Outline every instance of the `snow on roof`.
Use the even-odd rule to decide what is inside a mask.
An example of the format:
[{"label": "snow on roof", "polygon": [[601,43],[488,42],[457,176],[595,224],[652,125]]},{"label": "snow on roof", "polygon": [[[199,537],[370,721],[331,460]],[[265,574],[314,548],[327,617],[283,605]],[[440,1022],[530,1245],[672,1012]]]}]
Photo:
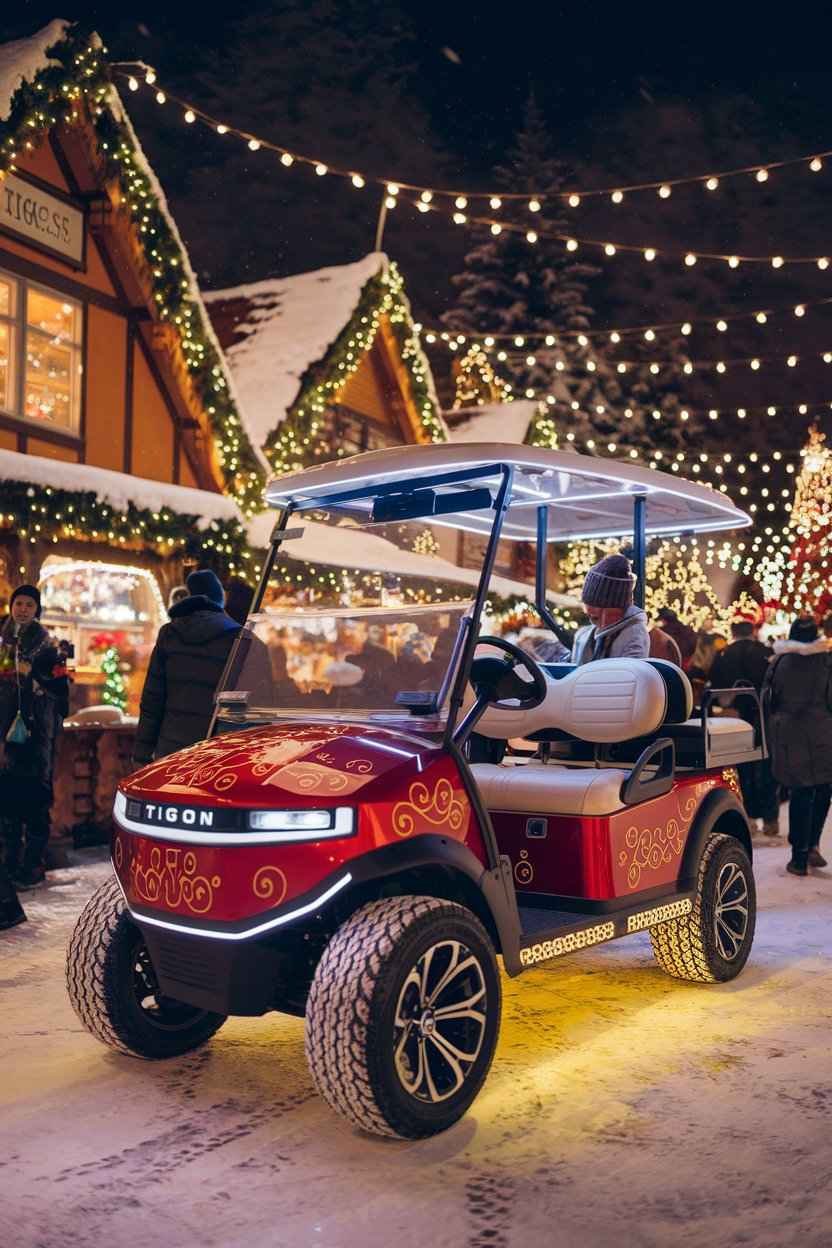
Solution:
[{"label": "snow on roof", "polygon": [[523,443],[536,413],[538,403],[527,400],[518,400],[504,404],[488,404],[445,413],[452,442],[496,442]]},{"label": "snow on roof", "polygon": [[298,392],[302,378],[311,365],[321,360],[351,318],[365,284],[388,266],[387,256],[373,252],[358,262],[321,269],[282,279],[277,278],[206,293],[205,298],[222,339],[241,399],[249,417],[256,446],[263,446],[269,434],[282,423]]},{"label": "snow on roof", "polygon": [[198,528],[205,530],[213,520],[226,521],[241,520],[240,514],[232,499],[222,494],[137,477],[89,465],[63,462],[38,456],[0,449],[0,481],[26,482],[34,485],[70,491],[91,492],[118,511],[126,511],[129,504],[155,512],[165,509],[181,514],[196,516]]},{"label": "snow on roof", "polygon": [[127,129],[134,147],[134,162],[148,180],[157,199],[159,207],[181,252],[183,272],[189,283],[189,298],[198,307],[204,331],[217,352],[230,397],[235,406],[243,430],[261,467],[267,472],[271,469],[261,451],[262,440],[257,437],[251,418],[237,388],[226,356],[215,332],[186,247],[170,210],[163,190],[144,152],[125,108],[115,87],[111,86],[108,93],[108,104],[116,119]]},{"label": "snow on roof", "polygon": [[14,96],[24,81],[31,82],[39,71],[60,63],[47,56],[47,50],[62,39],[69,25],[66,20],[55,19],[32,36],[0,45],[0,120],[7,118],[11,111]]},{"label": "snow on roof", "polygon": [[[480,570],[460,567],[438,556],[424,555],[398,547],[379,535],[350,526],[336,526],[298,518],[303,527],[303,536],[286,544],[284,551],[287,558],[324,565],[459,583],[475,587],[479,582]],[[260,513],[248,525],[248,535],[251,546],[266,547],[277,517],[275,511]],[[493,574],[490,584],[492,591],[504,597],[515,596],[533,597],[533,586]],[[577,600],[550,591],[546,597],[558,606],[577,607]]]}]

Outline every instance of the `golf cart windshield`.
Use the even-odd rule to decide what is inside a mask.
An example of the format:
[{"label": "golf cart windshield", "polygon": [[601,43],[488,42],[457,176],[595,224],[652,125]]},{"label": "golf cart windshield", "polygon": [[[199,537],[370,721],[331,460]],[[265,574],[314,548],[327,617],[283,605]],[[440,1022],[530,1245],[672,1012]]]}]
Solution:
[{"label": "golf cart windshield", "polygon": [[236,659],[226,679],[223,706],[245,711],[246,720],[313,717],[385,720],[419,716],[419,727],[437,729],[447,709],[447,695],[461,650],[471,602],[393,607],[295,609],[267,606],[250,617]]}]

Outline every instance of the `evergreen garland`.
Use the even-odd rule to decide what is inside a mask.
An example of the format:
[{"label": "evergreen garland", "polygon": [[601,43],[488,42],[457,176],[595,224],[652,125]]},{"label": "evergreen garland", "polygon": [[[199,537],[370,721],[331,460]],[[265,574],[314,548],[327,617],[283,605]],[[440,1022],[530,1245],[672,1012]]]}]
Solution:
[{"label": "evergreen garland", "polygon": [[38,487],[26,482],[0,479],[0,530],[7,529],[34,544],[38,541],[80,540],[107,543],[116,548],[132,549],[138,546],[161,557],[175,555],[249,579],[256,574],[253,554],[248,545],[245,531],[237,521],[212,521],[205,530],[198,527],[201,517],[164,508],[157,512],[129,504],[125,512],[113,508],[92,491],[75,491],[51,486]]},{"label": "evergreen garland", "polygon": [[447,434],[429,379],[429,372],[413,322],[398,269],[392,262],[386,271],[382,270],[365,284],[350,320],[321,360],[311,365],[301,379],[300,390],[284,421],[271,434],[265,445],[265,453],[277,475],[300,470],[330,455],[329,447],[315,440],[327,407],[334,402],[350,376],[373,345],[382,317],[386,317],[399,346],[402,360],[408,372],[413,397],[427,441],[446,442]]}]

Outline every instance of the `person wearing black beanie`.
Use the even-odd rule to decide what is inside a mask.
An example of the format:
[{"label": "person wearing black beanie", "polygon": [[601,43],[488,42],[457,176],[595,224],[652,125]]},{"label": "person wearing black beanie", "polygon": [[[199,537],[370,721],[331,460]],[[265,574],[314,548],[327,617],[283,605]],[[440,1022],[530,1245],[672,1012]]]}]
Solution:
[{"label": "person wearing black beanie", "polygon": [[[44,861],[50,828],[50,811],[53,795],[53,775],[57,737],[68,708],[69,685],[65,664],[53,639],[39,622],[41,607],[40,593],[35,585],[19,585],[11,595],[9,616],[0,624],[0,763],[0,818],[6,870],[18,887],[34,887],[45,881]],[[13,898],[7,903],[16,911]]]},{"label": "person wearing black beanie", "polygon": [[137,768],[205,738],[211,720],[215,691],[240,625],[224,611],[225,592],[216,574],[208,568],[189,573],[186,582],[188,595],[169,607],[170,622],[161,627],[150,661],[141,698],[139,720],[134,748],[133,763]]}]

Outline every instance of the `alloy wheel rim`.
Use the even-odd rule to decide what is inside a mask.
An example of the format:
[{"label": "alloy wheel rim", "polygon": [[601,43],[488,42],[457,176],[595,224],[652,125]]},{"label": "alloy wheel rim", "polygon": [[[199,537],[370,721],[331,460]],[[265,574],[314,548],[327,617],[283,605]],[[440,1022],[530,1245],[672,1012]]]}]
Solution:
[{"label": "alloy wheel rim", "polygon": [[733,961],[742,950],[748,926],[749,913],[748,904],[748,888],[744,871],[737,863],[729,862],[722,867],[717,881],[716,900],[714,911],[714,930],[716,942],[721,955],[725,961]]},{"label": "alloy wheel rim", "polygon": [[437,1104],[450,1098],[464,1086],[482,1049],[487,1025],[487,990],[483,970],[477,957],[461,941],[445,940],[436,943],[423,952],[404,980],[398,998],[394,1019],[394,1062],[401,1085],[413,1098],[428,1104]]}]

